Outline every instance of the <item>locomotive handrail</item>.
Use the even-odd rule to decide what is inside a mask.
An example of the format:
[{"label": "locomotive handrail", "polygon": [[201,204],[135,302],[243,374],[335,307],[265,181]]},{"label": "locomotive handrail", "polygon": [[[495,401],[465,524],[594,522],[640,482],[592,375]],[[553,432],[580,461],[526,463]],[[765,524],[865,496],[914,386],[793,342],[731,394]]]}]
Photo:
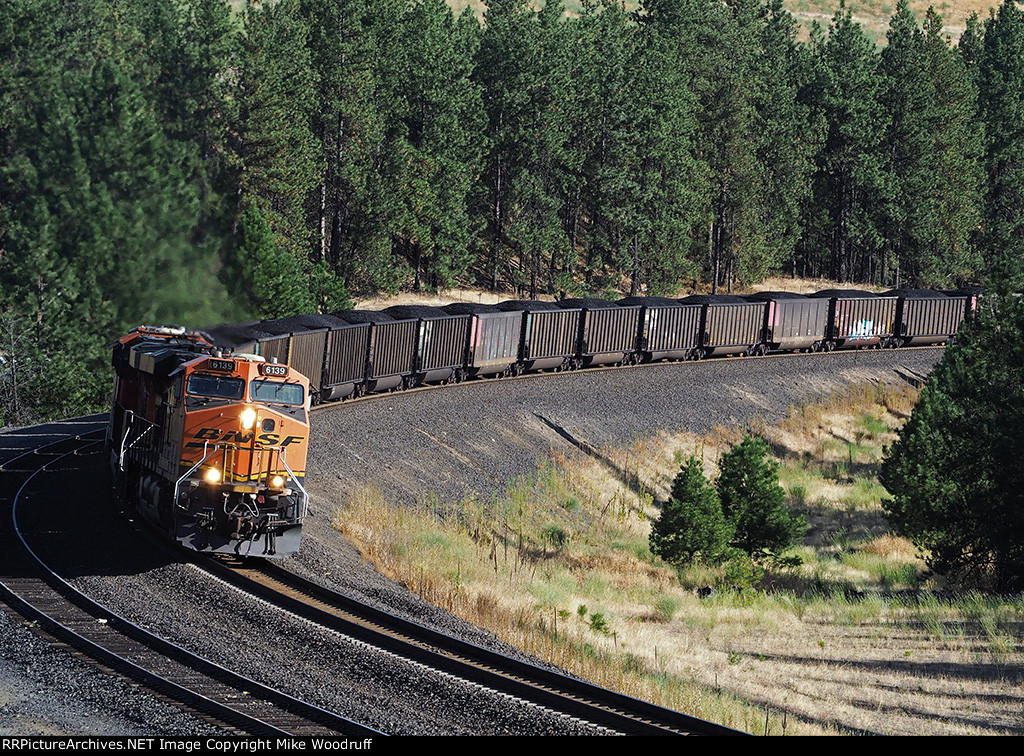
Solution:
[{"label": "locomotive handrail", "polygon": [[[156,423],[151,422],[145,418],[141,417],[131,410],[126,409],[125,412],[129,416],[124,435],[121,442],[119,456],[119,467],[122,472],[125,468],[124,461],[127,451],[140,441],[152,430],[157,427]],[[149,427],[145,428],[131,443],[126,443],[137,418],[148,424]]]},{"label": "locomotive handrail", "polygon": [[202,459],[197,462],[184,474],[176,480],[174,490],[174,506],[178,506],[180,484],[184,481],[212,455],[217,451],[220,446],[219,444],[214,444],[213,449],[207,452],[210,442],[206,441],[203,447],[204,455]]},{"label": "locomotive handrail", "polygon": [[[177,506],[181,483],[188,479],[195,471],[220,449],[239,448],[236,444],[214,444],[211,450],[208,440],[203,447],[204,456],[185,473],[176,480],[174,490],[174,501]],[[287,472],[290,479],[302,494],[300,520],[308,513],[308,505],[309,495],[295,474],[288,465],[286,460],[287,450],[283,447],[270,446],[266,448],[278,451],[280,461]]]},{"label": "locomotive handrail", "polygon": [[288,465],[286,460],[287,450],[281,447],[279,457],[281,463],[288,473],[289,477],[295,484],[301,493],[302,497],[301,511],[298,515],[299,520],[304,518],[308,512],[308,505],[309,495],[302,484],[295,475]]}]

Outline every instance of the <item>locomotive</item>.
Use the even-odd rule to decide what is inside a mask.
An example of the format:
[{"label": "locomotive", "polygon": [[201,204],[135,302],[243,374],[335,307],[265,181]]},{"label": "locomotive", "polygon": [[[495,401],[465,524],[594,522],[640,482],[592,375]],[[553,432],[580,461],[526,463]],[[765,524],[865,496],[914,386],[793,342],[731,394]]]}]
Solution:
[{"label": "locomotive", "polygon": [[240,556],[283,557],[298,551],[309,498],[303,486],[309,435],[309,380],[295,368],[250,353],[224,354],[206,333],[179,328],[141,326],[122,337],[113,348],[114,391],[106,442],[116,499],[130,507],[189,549]]}]

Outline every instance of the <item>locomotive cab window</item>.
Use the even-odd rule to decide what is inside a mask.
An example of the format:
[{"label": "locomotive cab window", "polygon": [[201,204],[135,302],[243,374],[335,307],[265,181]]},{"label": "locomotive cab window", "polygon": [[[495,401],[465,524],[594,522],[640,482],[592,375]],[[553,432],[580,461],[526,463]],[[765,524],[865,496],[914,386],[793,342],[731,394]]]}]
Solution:
[{"label": "locomotive cab window", "polygon": [[241,399],[244,394],[245,380],[236,377],[194,373],[188,377],[187,388],[188,395],[212,398],[235,400]]},{"label": "locomotive cab window", "polygon": [[251,382],[250,397],[252,401],[273,404],[281,404],[299,407],[303,406],[305,400],[303,388],[300,384],[266,380],[256,379]]}]

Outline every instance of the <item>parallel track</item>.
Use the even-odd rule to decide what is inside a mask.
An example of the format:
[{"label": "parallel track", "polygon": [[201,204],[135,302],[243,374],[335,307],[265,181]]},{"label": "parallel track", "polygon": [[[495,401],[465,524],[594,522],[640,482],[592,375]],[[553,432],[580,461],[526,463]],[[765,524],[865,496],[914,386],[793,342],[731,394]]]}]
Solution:
[{"label": "parallel track", "polygon": [[394,616],[296,575],[273,563],[259,562],[234,565],[222,560],[201,560],[201,566],[238,588],[318,624],[438,670],[602,727],[627,735],[743,735],[739,731],[629,697],[489,650]]},{"label": "parallel track", "polygon": [[[41,563],[17,530],[17,508],[33,478],[55,462],[101,444],[104,421],[97,418],[93,430],[63,437],[13,455],[0,464],[0,503],[4,508],[0,530],[0,600],[41,626],[58,641],[188,707],[237,732],[256,735],[290,735],[335,734],[373,738],[381,733],[303,702],[199,658],[114,614],[81,594]],[[223,579],[289,611],[403,657],[615,731],[632,734],[744,734],[737,731],[615,693],[469,644],[385,613],[323,588],[268,563],[256,569],[217,570]],[[320,411],[382,396],[372,394],[316,407]],[[618,370],[638,365],[590,367],[585,372]],[[536,373],[501,380],[523,380],[543,374]],[[442,386],[427,385],[410,391],[433,390]]]},{"label": "parallel track", "polygon": [[58,440],[20,455],[2,464],[3,498],[10,512],[0,533],[0,598],[18,613],[42,626],[48,634],[108,668],[143,683],[165,697],[185,704],[191,709],[214,719],[231,732],[253,735],[342,735],[352,737],[374,737],[382,733],[301,701],[196,656],[114,614],[66,583],[37,556],[18,529],[18,506],[24,503],[29,483],[48,466],[102,444],[103,429]]}]

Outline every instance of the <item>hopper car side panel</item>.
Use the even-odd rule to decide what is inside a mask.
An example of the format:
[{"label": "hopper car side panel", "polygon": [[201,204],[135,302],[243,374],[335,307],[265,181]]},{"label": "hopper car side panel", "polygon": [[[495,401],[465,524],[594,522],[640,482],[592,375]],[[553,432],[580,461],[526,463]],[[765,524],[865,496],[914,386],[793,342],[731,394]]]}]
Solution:
[{"label": "hopper car side panel", "polygon": [[[644,361],[695,359],[699,355],[700,335],[702,316],[702,305],[690,305],[662,304],[641,305],[641,308],[637,348]],[[639,298],[632,298],[626,301],[643,301]]]},{"label": "hopper car side panel", "polygon": [[415,361],[418,342],[418,322],[414,320],[399,321],[373,324],[370,347],[370,357],[367,378],[370,391],[381,391],[399,387],[415,373]]},{"label": "hopper car side panel", "polygon": [[839,347],[855,347],[885,345],[885,340],[892,336],[895,323],[897,298],[893,297],[875,297],[871,298],[832,299],[831,338]]},{"label": "hopper car side panel", "polygon": [[294,368],[304,375],[310,376],[310,391],[312,396],[318,397],[321,392],[321,382],[323,377],[324,357],[328,330],[322,329],[294,333],[289,337],[288,356],[286,364]]},{"label": "hopper car side panel", "polygon": [[805,298],[801,299],[781,299],[769,301],[765,335],[765,341],[770,349],[785,351],[804,349],[812,349],[821,344],[828,323],[829,301],[824,299]]},{"label": "hopper car side panel", "polygon": [[371,323],[353,324],[330,330],[326,337],[321,394],[324,401],[334,401],[357,393],[366,378],[369,355]]},{"label": "hopper car side panel", "polygon": [[967,312],[967,297],[937,297],[935,298],[903,298],[899,299],[898,318],[898,332],[903,346],[935,344],[943,343],[956,334]]},{"label": "hopper car side panel", "polygon": [[710,303],[705,305],[704,320],[702,332],[702,345],[707,355],[714,355],[747,353],[762,342],[762,329],[764,321],[766,305],[762,303]]},{"label": "hopper car side panel", "polygon": [[545,370],[570,365],[576,358],[581,316],[581,310],[539,310],[524,313],[522,357],[527,369]]},{"label": "hopper car side panel", "polygon": [[471,375],[491,375],[511,372],[518,359],[520,342],[522,334],[522,314],[517,312],[476,313],[471,318],[467,363]]},{"label": "hopper car side panel", "polygon": [[584,311],[583,324],[580,343],[580,355],[585,366],[620,363],[632,357],[637,352],[637,337],[641,307],[617,307],[612,305],[605,308],[590,308]]},{"label": "hopper car side panel", "polygon": [[465,365],[469,328],[469,316],[445,316],[434,318],[424,318],[420,320],[420,328],[418,350],[418,368],[421,374],[420,381],[428,383],[446,381],[455,376],[456,371],[461,371]]}]

